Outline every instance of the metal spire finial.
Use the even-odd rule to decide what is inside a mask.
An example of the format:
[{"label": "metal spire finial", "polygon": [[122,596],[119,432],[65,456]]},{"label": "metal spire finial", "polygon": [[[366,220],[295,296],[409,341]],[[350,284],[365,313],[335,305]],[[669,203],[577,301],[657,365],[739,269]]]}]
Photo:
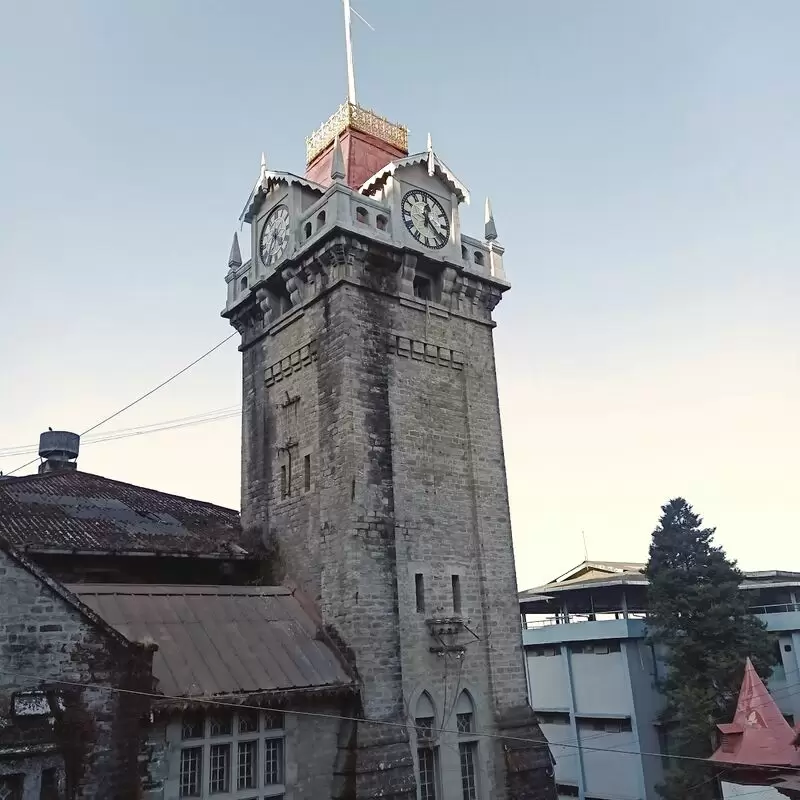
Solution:
[{"label": "metal spire finial", "polygon": [[228,264],[229,268],[234,269],[239,267],[243,264],[242,260],[238,237],[236,231],[234,234],[230,252]]},{"label": "metal spire finial", "polygon": [[434,176],[435,158],[433,150],[431,133],[429,131],[427,138],[427,151],[428,155],[427,160],[427,168],[429,176]]},{"label": "metal spire finial", "polygon": [[351,31],[351,11],[350,0],[343,0],[345,28],[346,49],[348,77],[348,102],[354,105],[356,104],[356,97],[352,46]]},{"label": "metal spire finial", "polygon": [[488,241],[495,241],[498,237],[494,218],[489,197],[487,195],[485,203],[485,239]]},{"label": "metal spire finial", "polygon": [[339,136],[337,133],[335,140],[331,165],[331,170],[330,177],[335,182],[340,182],[346,180],[345,164]]},{"label": "metal spire finial", "polygon": [[267,169],[267,165],[265,153],[262,151],[261,157],[260,168],[260,174],[261,180],[265,180]]}]

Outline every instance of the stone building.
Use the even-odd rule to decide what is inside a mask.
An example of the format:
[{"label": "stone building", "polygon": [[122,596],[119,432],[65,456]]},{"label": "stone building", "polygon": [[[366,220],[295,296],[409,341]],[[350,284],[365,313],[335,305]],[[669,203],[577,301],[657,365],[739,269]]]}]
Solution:
[{"label": "stone building", "polygon": [[[257,542],[246,551],[238,512],[77,471],[75,464],[45,459],[38,475],[0,480],[0,653],[0,800],[129,800],[176,800],[180,797],[257,798],[331,797],[334,778],[332,767],[338,748],[338,718],[351,711],[358,693],[353,674],[324,630],[313,603],[294,587],[268,585],[269,567]],[[51,435],[44,433],[42,452],[46,457]]]},{"label": "stone building", "polygon": [[551,756],[527,701],[494,357],[492,312],[509,286],[488,199],[484,236],[472,238],[461,231],[460,206],[469,200],[468,190],[431,147],[409,156],[407,130],[348,101],[308,140],[305,176],[268,169],[265,158],[241,218],[250,225],[251,260],[243,261],[236,237],[229,258],[226,316],[240,333],[243,368],[242,525],[249,537],[262,540],[279,580],[294,580],[318,605],[324,627],[349,656],[360,686],[358,715],[388,724],[346,723],[335,770],[341,779],[334,797],[439,798],[554,798]]},{"label": "stone building", "polygon": [[[644,563],[599,561],[585,561],[548,583],[519,594],[530,701],[556,759],[555,777],[559,799],[597,800],[610,797],[632,800],[659,800],[657,786],[663,782],[669,758],[654,758],[650,753],[671,753],[671,728],[660,719],[664,704],[662,681],[666,677],[665,652],[647,639],[647,580]],[[766,686],[790,731],[800,719],[800,573],[785,570],[745,571],[741,587],[752,614],[756,615],[774,636],[775,664]],[[746,686],[755,687],[756,675],[748,668]]]},{"label": "stone building", "polygon": [[0,799],[5,800],[58,800],[63,797],[138,798],[140,735],[149,710],[149,699],[135,694],[108,693],[98,683],[144,693],[153,691],[151,667],[152,648],[125,638],[70,592],[0,538]]},{"label": "stone building", "polygon": [[[109,798],[249,800],[319,798],[334,800],[550,800],[555,798],[552,757],[527,699],[494,360],[492,312],[507,288],[502,251],[488,201],[483,237],[462,234],[459,213],[470,193],[429,145],[409,156],[406,129],[347,102],[308,140],[305,176],[269,170],[264,160],[242,216],[250,227],[252,258],[244,263],[235,237],[228,264],[226,316],[240,333],[243,364],[242,513],[79,472],[77,436],[51,431],[42,436],[40,475],[0,480],[0,532],[25,562],[30,578],[62,600],[27,607],[21,583],[3,582],[0,606],[10,597],[17,630],[0,640],[0,674],[19,673],[0,686],[0,728],[10,736],[21,730],[14,698],[45,681],[87,712],[80,772],[70,777],[73,743],[41,722],[39,732],[51,762],[32,765],[19,759],[0,799]],[[81,663],[78,640],[92,640],[97,662]],[[85,628],[49,631],[68,613]],[[45,692],[57,724],[60,699]],[[132,695],[130,685],[138,681],[153,688]]]}]

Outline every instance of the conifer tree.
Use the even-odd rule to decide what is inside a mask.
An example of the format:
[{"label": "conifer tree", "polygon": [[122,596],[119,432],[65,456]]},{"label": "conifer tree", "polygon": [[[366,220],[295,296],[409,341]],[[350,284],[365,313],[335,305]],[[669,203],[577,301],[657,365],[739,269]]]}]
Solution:
[{"label": "conifer tree", "polygon": [[[704,527],[702,519],[683,498],[674,498],[663,506],[658,526],[652,535],[646,574],[649,580],[648,597],[648,629],[651,640],[664,656],[667,670],[662,686],[666,703],[661,719],[669,731],[669,754],[704,759],[714,751],[715,724],[731,721],[735,710],[746,658],[750,657],[759,674],[766,680],[774,662],[774,642],[761,621],[748,611],[747,600],[740,588],[743,576],[721,547],[711,544],[715,529]],[[675,758],[669,759],[664,782],[658,789],[664,800],[712,800],[716,795],[713,767],[699,761]]]}]

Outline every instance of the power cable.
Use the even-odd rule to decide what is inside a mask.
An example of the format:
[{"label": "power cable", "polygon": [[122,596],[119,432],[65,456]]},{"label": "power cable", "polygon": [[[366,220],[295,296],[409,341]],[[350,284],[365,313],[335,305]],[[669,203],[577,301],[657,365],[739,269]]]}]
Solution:
[{"label": "power cable", "polygon": [[[106,434],[81,440],[81,447],[99,443],[180,428],[230,418],[241,414],[241,406],[233,406],[184,417],[156,422],[129,428],[112,430]],[[31,444],[12,448],[0,449],[0,458],[14,457],[38,452],[38,444]]]},{"label": "power cable", "polygon": [[[147,398],[182,375],[198,363],[214,352],[237,334],[234,331],[200,356],[178,371],[154,387],[126,405],[96,423],[81,433],[82,437],[93,431],[131,408],[143,400]],[[14,474],[36,462],[39,456],[17,467],[6,474],[6,477]]]},{"label": "power cable", "polygon": [[[161,701],[170,700],[180,703],[196,702],[208,705],[234,709],[242,709],[289,714],[300,717],[346,721],[403,729],[414,728],[413,724],[319,712],[251,705],[220,700],[219,697],[233,697],[238,695],[232,694],[215,695],[216,698],[176,696],[90,683],[57,679],[48,679],[38,676],[8,670],[0,667],[0,673],[39,682],[48,685],[60,685],[108,691],[149,698]],[[558,746],[597,752],[604,752],[660,758],[666,758],[710,764],[709,760],[701,757],[655,752],[594,747],[587,747],[577,744],[559,744]],[[470,735],[480,738],[540,745],[550,747],[551,743],[545,739],[536,739],[477,731],[473,731]],[[459,730],[441,727],[431,729],[438,733],[449,733],[458,735]],[[740,763],[736,767],[745,767],[764,768],[763,764]],[[800,772],[800,767],[786,767],[785,771]]]}]

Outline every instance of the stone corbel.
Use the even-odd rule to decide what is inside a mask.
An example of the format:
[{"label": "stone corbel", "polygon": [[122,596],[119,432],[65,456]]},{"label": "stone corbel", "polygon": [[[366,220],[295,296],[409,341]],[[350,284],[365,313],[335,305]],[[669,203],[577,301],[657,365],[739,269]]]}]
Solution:
[{"label": "stone corbel", "polygon": [[302,301],[302,289],[304,282],[304,277],[299,267],[291,266],[293,267],[287,267],[282,270],[282,276],[293,307],[298,306]]},{"label": "stone corbel", "polygon": [[457,302],[460,291],[458,287],[458,273],[453,267],[445,267],[441,276],[441,292],[442,304],[457,310],[458,306]]},{"label": "stone corbel", "polygon": [[400,268],[399,281],[399,290],[401,293],[413,296],[414,292],[413,285],[416,273],[417,256],[409,253],[404,254]]},{"label": "stone corbel", "polygon": [[492,287],[486,287],[486,289],[483,293],[481,298],[482,304],[488,311],[490,314],[496,307],[499,303],[502,297],[502,293],[499,289]]},{"label": "stone corbel", "polygon": [[265,326],[268,326],[276,316],[273,300],[267,290],[263,287],[256,290],[256,298]]}]

